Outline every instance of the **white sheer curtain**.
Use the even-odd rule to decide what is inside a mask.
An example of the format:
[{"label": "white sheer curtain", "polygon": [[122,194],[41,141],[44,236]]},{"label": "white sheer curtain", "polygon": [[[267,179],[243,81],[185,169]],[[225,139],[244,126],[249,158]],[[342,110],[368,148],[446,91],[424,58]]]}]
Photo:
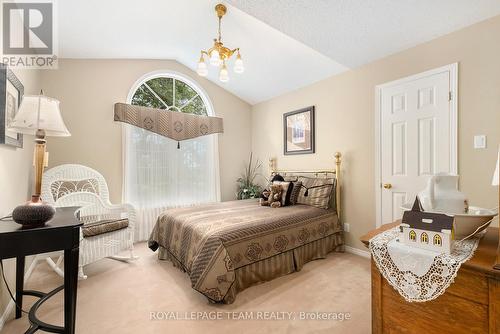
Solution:
[{"label": "white sheer curtain", "polygon": [[127,125],[126,134],[125,183],[125,201],[134,205],[137,211],[139,222],[135,232],[136,241],[147,240],[159,215],[168,208],[186,206],[218,201],[219,195],[217,177],[216,155],[214,141],[215,134],[181,142],[178,150],[177,142],[142,129]]},{"label": "white sheer curtain", "polygon": [[[159,215],[168,208],[194,205],[218,201],[220,200],[217,141],[217,135],[209,135],[181,142],[178,150],[178,142],[139,128],[124,124],[123,157],[123,196],[125,201],[135,206],[138,216],[138,222],[135,232],[135,241],[147,240]],[[128,102],[133,104],[201,115],[214,115],[210,101],[204,91],[191,79],[178,73],[161,71],[148,74],[136,82],[129,95]]]}]

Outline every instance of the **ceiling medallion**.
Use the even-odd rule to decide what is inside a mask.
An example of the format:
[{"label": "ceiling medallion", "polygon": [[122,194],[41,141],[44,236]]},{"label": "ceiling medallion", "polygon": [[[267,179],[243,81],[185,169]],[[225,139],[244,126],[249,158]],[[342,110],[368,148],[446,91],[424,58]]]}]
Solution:
[{"label": "ceiling medallion", "polygon": [[215,9],[218,19],[218,38],[214,39],[214,44],[208,51],[202,50],[200,58],[198,63],[197,70],[198,75],[205,77],[208,73],[208,69],[205,60],[205,56],[207,56],[211,65],[220,68],[219,79],[222,82],[229,82],[229,74],[227,68],[226,63],[236,52],[237,54],[233,69],[235,73],[239,74],[244,72],[244,67],[239,48],[232,49],[232,50],[224,46],[221,36],[221,19],[227,13],[227,8],[222,4],[216,4]]}]

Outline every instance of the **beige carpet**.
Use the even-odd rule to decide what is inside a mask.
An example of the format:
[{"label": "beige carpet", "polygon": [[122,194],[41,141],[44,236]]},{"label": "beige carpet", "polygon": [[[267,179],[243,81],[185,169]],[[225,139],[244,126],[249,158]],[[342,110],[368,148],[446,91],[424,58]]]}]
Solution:
[{"label": "beige carpet", "polygon": [[[248,289],[240,293],[232,305],[210,305],[204,296],[191,289],[187,275],[174,268],[170,262],[157,260],[156,254],[147,249],[146,244],[142,243],[136,247],[140,259],[131,264],[105,259],[88,266],[86,272],[89,278],[78,283],[77,334],[118,333],[238,333],[334,333],[365,334],[371,332],[370,281],[369,260],[349,253],[333,253],[323,260],[314,261],[305,265],[303,270]],[[48,268],[46,262],[40,262],[28,282],[26,288],[47,291],[61,284],[63,280]],[[62,324],[62,293],[58,293],[39,310],[39,317],[48,323]],[[204,312],[200,316],[219,316],[224,320],[151,320],[151,312],[155,312],[156,318],[178,312],[178,316],[196,318],[196,314],[186,312]],[[350,320],[300,320],[301,312],[318,312],[331,319],[341,312],[350,314]],[[2,333],[23,333],[28,327],[27,316],[6,323]],[[228,317],[236,318],[245,316],[254,320],[227,320]],[[28,307],[33,301],[32,297],[25,297]],[[278,312],[290,312],[293,320],[289,320],[287,314]],[[275,320],[279,315],[285,320]],[[263,316],[271,319],[262,321]]]}]

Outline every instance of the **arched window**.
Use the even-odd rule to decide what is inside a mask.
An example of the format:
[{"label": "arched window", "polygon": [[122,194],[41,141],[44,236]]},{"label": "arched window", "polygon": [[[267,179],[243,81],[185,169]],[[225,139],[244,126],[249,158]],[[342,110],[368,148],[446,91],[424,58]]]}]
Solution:
[{"label": "arched window", "polygon": [[428,236],[426,232],[424,232],[421,234],[421,238],[420,238],[422,243],[424,243],[428,244],[429,240],[428,241]]},{"label": "arched window", "polygon": [[416,241],[416,234],[414,230],[411,230],[409,233],[409,239],[412,241]]},{"label": "arched window", "polygon": [[436,234],[435,236],[434,234],[433,241],[434,245],[436,245],[441,246],[442,244],[442,239],[440,235]]},{"label": "arched window", "polygon": [[[204,136],[180,142],[180,149],[176,141],[136,127],[125,125],[124,144],[124,196],[126,201],[131,203],[137,208],[140,224],[136,229],[136,240],[147,240],[158,215],[167,208],[212,202],[220,200],[219,187],[218,154],[217,135]],[[215,116],[211,103],[204,91],[192,79],[177,73],[163,71],[148,74],[136,82],[130,91],[127,102],[131,104],[193,114]]]}]

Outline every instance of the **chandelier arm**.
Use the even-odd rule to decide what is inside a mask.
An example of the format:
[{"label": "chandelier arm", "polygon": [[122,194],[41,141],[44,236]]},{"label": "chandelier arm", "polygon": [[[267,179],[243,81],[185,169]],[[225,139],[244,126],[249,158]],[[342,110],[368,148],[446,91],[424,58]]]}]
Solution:
[{"label": "chandelier arm", "polygon": [[214,47],[211,48],[206,51],[205,51],[208,56],[209,58],[214,50],[215,50],[219,51]]},{"label": "chandelier arm", "polygon": [[230,50],[230,54],[231,56],[236,52],[238,52],[239,55],[240,51],[240,48],[236,48],[232,50]]}]

